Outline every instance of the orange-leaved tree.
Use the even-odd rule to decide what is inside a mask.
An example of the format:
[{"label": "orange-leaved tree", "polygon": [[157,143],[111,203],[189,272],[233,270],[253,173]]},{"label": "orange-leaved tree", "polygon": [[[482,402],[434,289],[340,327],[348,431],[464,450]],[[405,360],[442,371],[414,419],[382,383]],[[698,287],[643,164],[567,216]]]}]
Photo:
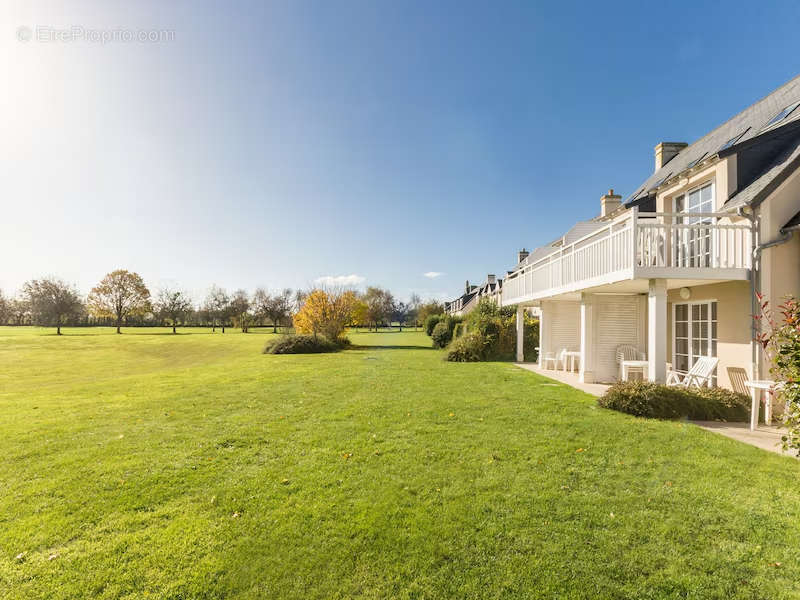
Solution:
[{"label": "orange-leaved tree", "polygon": [[337,341],[343,336],[346,326],[351,322],[353,310],[357,300],[354,291],[332,288],[330,289],[315,289],[309,293],[300,309],[293,317],[293,324],[298,333],[312,334],[316,337],[320,334],[332,341]]}]

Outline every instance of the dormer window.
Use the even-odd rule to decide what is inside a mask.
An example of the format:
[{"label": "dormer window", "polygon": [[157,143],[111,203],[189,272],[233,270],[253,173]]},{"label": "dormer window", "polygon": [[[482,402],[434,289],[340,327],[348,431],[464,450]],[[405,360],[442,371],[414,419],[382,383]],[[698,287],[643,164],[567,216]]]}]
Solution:
[{"label": "dormer window", "polygon": [[796,107],[800,106],[800,100],[789,105],[783,109],[776,115],[765,125],[765,129],[773,126],[782,121],[798,108]]}]

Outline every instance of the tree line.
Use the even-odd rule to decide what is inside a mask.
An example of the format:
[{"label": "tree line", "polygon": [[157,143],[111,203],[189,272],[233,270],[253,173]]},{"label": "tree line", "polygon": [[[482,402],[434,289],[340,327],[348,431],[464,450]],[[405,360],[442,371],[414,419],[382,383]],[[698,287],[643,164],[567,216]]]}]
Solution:
[{"label": "tree line", "polygon": [[[397,301],[390,291],[377,287],[369,287],[363,292],[351,290],[293,290],[288,287],[274,292],[259,287],[251,294],[242,288],[231,293],[214,284],[198,304],[189,293],[179,288],[163,287],[152,294],[139,274],[121,269],[109,273],[83,298],[76,286],[56,277],[37,279],[26,282],[16,297],[6,297],[0,289],[0,325],[34,325],[54,327],[60,336],[62,325],[97,325],[114,326],[119,334],[122,326],[170,326],[175,334],[178,327],[201,326],[225,332],[226,327],[235,327],[247,332],[250,327],[270,325],[276,334],[279,327],[290,327],[299,316],[319,313],[320,293],[329,298],[346,296],[347,311],[336,318],[347,326],[365,326],[370,329],[394,323],[404,326],[418,326],[428,315],[442,313],[442,305],[436,301],[423,302],[417,294],[412,294],[408,302]],[[313,316],[304,322],[314,331],[317,326]],[[307,311],[302,311],[309,299],[313,300]]]}]

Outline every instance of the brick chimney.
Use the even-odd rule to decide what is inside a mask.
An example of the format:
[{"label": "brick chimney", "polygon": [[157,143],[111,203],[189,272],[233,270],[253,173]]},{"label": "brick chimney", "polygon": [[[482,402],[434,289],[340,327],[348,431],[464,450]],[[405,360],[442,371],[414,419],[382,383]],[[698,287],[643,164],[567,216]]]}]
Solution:
[{"label": "brick chimney", "polygon": [[529,256],[529,252],[524,248],[522,250],[518,252],[518,263],[523,261],[523,260]]},{"label": "brick chimney", "polygon": [[655,146],[655,171],[657,171],[674,157],[682,150],[688,146],[688,144],[684,142],[661,142]]},{"label": "brick chimney", "polygon": [[601,217],[606,217],[615,211],[621,204],[622,196],[614,194],[614,189],[609,189],[608,193],[602,196],[601,197]]}]

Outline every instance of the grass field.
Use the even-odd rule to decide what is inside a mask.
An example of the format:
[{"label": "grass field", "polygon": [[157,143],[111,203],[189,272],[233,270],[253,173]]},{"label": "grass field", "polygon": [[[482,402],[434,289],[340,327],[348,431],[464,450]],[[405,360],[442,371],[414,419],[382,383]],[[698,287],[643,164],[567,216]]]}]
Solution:
[{"label": "grass field", "polygon": [[335,355],[271,356],[259,354],[270,334],[194,330],[174,336],[165,331],[69,329],[59,339],[50,330],[0,328],[0,594],[5,598],[605,598],[778,599],[800,597],[800,462],[732,441],[684,423],[646,421],[599,409],[591,397],[507,364],[450,364],[422,333],[353,334],[355,348]]}]

